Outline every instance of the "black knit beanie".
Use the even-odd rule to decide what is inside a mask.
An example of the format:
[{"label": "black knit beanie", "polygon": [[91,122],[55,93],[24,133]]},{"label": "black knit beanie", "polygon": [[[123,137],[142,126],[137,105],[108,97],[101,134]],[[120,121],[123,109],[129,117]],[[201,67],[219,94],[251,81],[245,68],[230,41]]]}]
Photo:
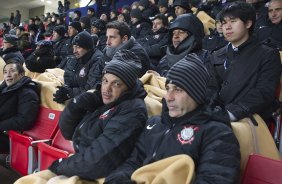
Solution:
[{"label": "black knit beanie", "polygon": [[116,53],[111,61],[107,63],[103,71],[103,74],[110,73],[117,76],[118,77],[126,84],[129,89],[132,89],[135,85],[138,78],[138,71],[141,67],[140,63],[140,59],[132,52],[128,50],[121,50]]},{"label": "black knit beanie", "polygon": [[190,54],[185,57],[172,66],[169,71],[168,71],[166,84],[170,83],[175,85],[181,88],[186,91],[189,96],[199,105],[204,103],[206,94],[207,84],[209,79],[209,75],[205,67],[200,59],[194,54]]},{"label": "black knit beanie", "polygon": [[59,25],[55,27],[53,31],[57,32],[62,38],[65,34],[66,32],[65,26],[61,25]]},{"label": "black knit beanie", "polygon": [[143,18],[141,10],[137,8],[138,9],[135,9],[131,10],[130,16],[134,18],[138,18],[136,19],[141,20]]},{"label": "black knit beanie", "polygon": [[77,45],[83,48],[88,49],[92,49],[94,46],[91,36],[87,31],[84,31],[80,32],[80,33],[76,35],[72,41],[72,45]]},{"label": "black knit beanie", "polygon": [[74,21],[70,23],[69,26],[71,26],[77,30],[79,32],[83,31],[82,30],[82,28],[80,22],[76,21]]}]

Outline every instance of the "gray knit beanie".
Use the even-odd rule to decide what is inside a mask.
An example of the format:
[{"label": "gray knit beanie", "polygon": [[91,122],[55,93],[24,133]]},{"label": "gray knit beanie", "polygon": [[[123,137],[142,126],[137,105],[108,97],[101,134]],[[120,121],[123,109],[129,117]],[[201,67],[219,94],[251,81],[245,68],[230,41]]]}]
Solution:
[{"label": "gray knit beanie", "polygon": [[209,79],[209,75],[205,67],[202,62],[196,54],[190,54],[185,57],[172,66],[169,71],[168,71],[166,84],[170,83],[175,85],[181,88],[186,91],[189,96],[198,104],[203,104],[205,100],[207,85]]},{"label": "gray knit beanie", "polygon": [[140,63],[140,59],[132,52],[128,50],[121,50],[116,53],[111,61],[107,63],[103,71],[103,74],[110,73],[117,76],[118,77],[126,84],[129,89],[132,89],[135,85],[138,78],[138,74],[141,67]]}]

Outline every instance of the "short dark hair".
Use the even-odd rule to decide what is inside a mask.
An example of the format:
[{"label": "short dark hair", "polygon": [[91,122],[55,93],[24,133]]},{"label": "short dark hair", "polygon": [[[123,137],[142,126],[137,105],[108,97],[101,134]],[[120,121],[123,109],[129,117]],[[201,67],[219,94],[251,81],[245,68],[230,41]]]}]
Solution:
[{"label": "short dark hair", "polygon": [[156,19],[158,19],[162,20],[162,22],[165,27],[168,26],[168,18],[163,14],[157,14],[157,15],[153,17],[152,21]]},{"label": "short dark hair", "polygon": [[88,10],[95,13],[95,9],[91,7],[87,8],[87,10]]},{"label": "short dark hair", "polygon": [[6,63],[3,68],[3,73],[5,68],[8,64],[15,64],[16,66],[16,68],[19,73],[20,74],[24,74],[25,72],[23,65],[19,62],[13,59],[8,59],[10,60],[6,61]]},{"label": "short dark hair", "polygon": [[131,31],[127,23],[123,22],[115,21],[111,21],[113,22],[109,22],[106,26],[107,29],[116,29],[119,31],[119,35],[121,36],[122,39],[126,34],[128,36],[128,40],[131,36]]},{"label": "short dark hair", "polygon": [[238,18],[245,23],[250,20],[251,22],[252,20],[252,25],[249,29],[249,34],[252,35],[252,33],[253,33],[256,20],[256,12],[254,8],[251,4],[244,2],[238,1],[227,4],[221,11],[221,13],[219,18],[221,22],[223,22],[225,17],[229,17]]}]

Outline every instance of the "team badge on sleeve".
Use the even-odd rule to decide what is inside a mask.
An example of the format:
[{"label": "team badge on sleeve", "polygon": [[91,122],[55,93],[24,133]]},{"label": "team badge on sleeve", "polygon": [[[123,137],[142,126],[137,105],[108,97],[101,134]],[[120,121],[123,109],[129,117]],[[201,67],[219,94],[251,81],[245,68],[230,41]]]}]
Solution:
[{"label": "team badge on sleeve", "polygon": [[194,135],[195,131],[198,131],[199,129],[199,127],[191,126],[187,126],[189,127],[184,126],[184,127],[181,131],[181,132],[177,134],[177,139],[182,145],[185,144],[192,144],[192,143],[194,139]]}]

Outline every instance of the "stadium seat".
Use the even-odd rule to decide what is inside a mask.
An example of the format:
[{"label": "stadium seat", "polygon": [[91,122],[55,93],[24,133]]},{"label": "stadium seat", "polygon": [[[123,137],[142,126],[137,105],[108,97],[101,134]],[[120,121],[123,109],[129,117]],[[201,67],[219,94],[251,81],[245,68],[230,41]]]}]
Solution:
[{"label": "stadium seat", "polygon": [[60,130],[58,130],[53,140],[52,141],[51,145],[48,144],[43,142],[38,143],[38,170],[44,170],[48,168],[52,163],[54,161],[61,158],[65,158],[69,156],[70,154],[74,153],[74,150],[71,141],[65,139],[62,134]]},{"label": "stadium seat", "polygon": [[262,156],[254,154],[250,155],[247,164],[245,172],[243,178],[242,184],[281,184],[282,182],[282,162],[280,161],[275,160]]},{"label": "stadium seat", "polygon": [[58,129],[58,123],[59,117],[61,112],[59,111],[49,109],[44,107],[40,107],[39,113],[36,121],[34,127],[29,130],[22,133],[14,131],[8,131],[10,142],[10,163],[11,167],[22,175],[26,175],[32,173],[37,167],[37,143],[44,141],[51,141]]}]

